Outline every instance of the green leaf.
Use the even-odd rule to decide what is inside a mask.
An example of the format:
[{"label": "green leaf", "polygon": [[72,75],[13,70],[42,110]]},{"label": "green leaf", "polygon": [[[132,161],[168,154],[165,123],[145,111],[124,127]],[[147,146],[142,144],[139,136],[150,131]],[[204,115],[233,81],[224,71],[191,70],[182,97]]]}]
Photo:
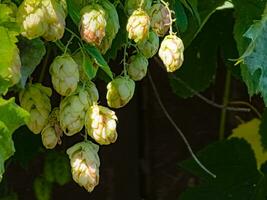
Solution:
[{"label": "green leaf", "polygon": [[33,72],[35,69],[40,63],[42,59],[46,52],[45,46],[43,41],[41,39],[37,38],[38,39],[29,40],[25,38],[21,37],[19,41],[18,46],[20,50],[21,64],[22,64],[21,71],[21,87],[25,88],[24,87],[28,78]]},{"label": "green leaf", "polygon": [[35,194],[37,200],[50,200],[52,195],[52,183],[48,182],[45,178],[41,177],[36,177],[38,178],[35,178],[34,184],[33,186]]},{"label": "green leaf", "polygon": [[71,174],[71,170],[68,157],[67,156],[65,153],[55,152],[57,151],[53,151],[48,153],[45,159],[44,170],[44,176],[46,179],[48,181],[52,183],[53,182],[57,183],[62,186],[69,182],[70,182],[72,176]]},{"label": "green leaf", "polygon": [[[261,93],[266,106],[267,104],[267,53],[266,55],[267,49],[267,34],[266,36],[267,28],[267,12],[262,18],[262,20],[255,23],[251,26],[244,36],[252,40],[251,41],[247,49],[243,55],[240,59],[243,60],[245,65],[242,65],[242,71],[246,70],[246,76],[243,76],[244,81],[247,83],[249,90],[250,95],[254,94]],[[254,84],[250,87],[250,83]]]},{"label": "green leaf", "polygon": [[267,152],[267,107],[264,111],[263,115],[262,115],[260,127],[259,133],[261,137],[261,144],[265,152],[266,150]]},{"label": "green leaf", "polygon": [[242,138],[246,140],[251,146],[254,152],[257,163],[258,169],[260,169],[262,164],[266,162],[267,160],[267,152],[264,152],[263,148],[261,144],[261,139],[259,131],[260,124],[260,120],[258,119],[254,119],[250,121],[240,125],[231,132],[233,132],[230,138],[234,137],[238,138]]},{"label": "green leaf", "polygon": [[188,27],[186,32],[182,33],[182,38],[186,48],[187,47],[188,47],[201,30],[210,17],[216,10],[216,8],[224,4],[225,0],[208,0],[204,1],[190,0],[191,1],[184,0],[180,2],[188,8],[192,8],[190,9],[193,14],[193,15],[187,17],[188,21]]},{"label": "green leaf", "polygon": [[13,21],[16,19],[10,15],[14,14],[13,13],[12,9],[5,4],[0,4],[0,25],[2,25],[7,22]]},{"label": "green leaf", "polygon": [[88,45],[89,44],[85,44],[85,46],[84,51],[85,51],[92,57],[93,57],[102,70],[105,71],[106,74],[112,79],[113,79],[113,75],[111,70],[107,63],[103,57],[100,52],[96,47]]},{"label": "green leaf", "polygon": [[[247,1],[239,0],[233,0],[232,3],[234,4],[235,8],[235,13],[236,21],[234,31],[234,36],[237,43],[237,45],[240,56],[244,53],[248,46],[250,42],[248,38],[242,36],[245,34],[245,33],[254,22],[256,20],[260,20],[265,7],[266,2],[265,1],[257,0],[245,0]],[[245,64],[241,64],[240,66],[241,68],[241,72],[243,79],[246,84],[247,85],[249,94],[252,95],[258,92],[259,87],[258,89],[259,80],[261,75],[260,71],[257,71],[253,74],[251,74],[251,70]]]},{"label": "green leaf", "polygon": [[178,28],[179,31],[181,32],[185,32],[187,29],[188,25],[188,21],[187,16],[185,12],[184,8],[180,1],[174,0],[171,1],[171,6],[172,8],[175,12],[176,19],[175,23]]},{"label": "green leaf", "polygon": [[0,26],[0,58],[1,56],[0,63],[0,94],[6,92],[7,88],[12,85],[11,81],[9,81],[10,71],[9,72],[9,67],[12,66],[13,62],[14,56],[17,52],[17,48],[15,43],[17,42],[16,35],[16,33],[12,32],[11,32],[6,28]]},{"label": "green leaf", "polygon": [[80,10],[87,5],[91,3],[92,0],[74,0],[76,1],[70,0],[66,0],[68,8],[68,12],[73,22],[77,25],[79,25],[80,17]]},{"label": "green leaf", "polygon": [[192,173],[202,178],[202,182],[199,186],[187,189],[181,196],[179,200],[193,200],[197,199],[214,200],[242,200],[266,200],[266,196],[261,195],[260,191],[265,189],[265,185],[260,183],[267,177],[260,173],[257,169],[256,161],[252,150],[249,144],[245,140],[233,138],[234,139],[214,143],[207,147],[198,154],[199,158],[217,177],[213,178],[203,172],[192,159],[183,162],[181,166]]},{"label": "green leaf", "polygon": [[[217,66],[217,60],[219,48],[223,54],[226,64],[228,58],[237,54],[232,35],[234,19],[232,10],[222,10],[215,13],[214,14],[205,25],[199,34],[192,43],[185,51],[184,55],[185,59],[182,67],[173,74],[170,78],[172,88],[175,93],[176,94],[181,97],[186,98],[190,97],[194,95],[194,91],[197,92],[203,91],[209,87],[210,83],[214,80]],[[188,89],[188,86],[194,90],[195,91]]]},{"label": "green leaf", "polygon": [[13,142],[12,137],[13,132],[20,126],[25,123],[25,122],[29,117],[29,113],[24,110],[17,105],[16,106],[15,102],[14,98],[13,98],[9,100],[5,100],[0,98],[0,182],[2,178],[2,174],[4,173],[4,162],[11,156],[12,156],[15,151]]}]

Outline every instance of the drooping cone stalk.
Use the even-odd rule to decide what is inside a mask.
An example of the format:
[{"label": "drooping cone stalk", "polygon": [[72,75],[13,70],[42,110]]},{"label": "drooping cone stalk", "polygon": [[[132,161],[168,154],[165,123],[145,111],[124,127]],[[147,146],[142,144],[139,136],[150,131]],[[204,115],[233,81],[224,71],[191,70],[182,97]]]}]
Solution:
[{"label": "drooping cone stalk", "polygon": [[107,85],[107,95],[106,95],[108,106],[112,108],[119,108],[124,106],[130,101],[133,96],[135,88],[135,82],[131,79],[128,77],[124,77],[120,76],[118,77],[117,77],[113,80]]},{"label": "drooping cone stalk", "polygon": [[48,124],[45,127],[42,131],[41,133],[42,137],[42,142],[46,149],[54,149],[57,144],[61,144],[61,140],[60,138],[62,135],[62,131],[60,127],[59,120],[59,108],[54,108],[49,116]]},{"label": "drooping cone stalk", "polygon": [[63,96],[67,96],[74,92],[76,90],[79,80],[79,69],[77,64],[70,55],[64,55],[62,56],[57,56],[54,60],[50,67],[50,71],[49,71],[51,76],[54,89],[61,95]]},{"label": "drooping cone stalk", "polygon": [[158,36],[162,37],[166,34],[169,29],[171,25],[170,16],[169,10],[163,5],[159,3],[157,3],[152,6],[150,10],[151,26],[153,30]]},{"label": "drooping cone stalk", "polygon": [[151,58],[152,57],[157,53],[159,46],[159,38],[155,32],[151,31],[149,33],[149,37],[145,40],[137,44],[138,48],[143,55],[147,58]]},{"label": "drooping cone stalk", "polygon": [[71,166],[72,176],[75,182],[77,182],[80,186],[85,188],[88,192],[92,192],[99,182],[99,172],[100,162],[98,154],[99,146],[89,141],[85,141],[76,144],[68,149],[67,153],[69,157]]},{"label": "drooping cone stalk", "polygon": [[175,35],[172,34],[165,37],[161,44],[159,51],[159,56],[163,62],[166,68],[167,72],[173,72],[180,68],[182,66],[184,58],[183,51],[184,53],[184,46],[182,40]]},{"label": "drooping cone stalk", "polygon": [[132,80],[133,79],[134,81],[138,81],[142,79],[146,76],[148,65],[148,61],[141,53],[137,53],[139,54],[134,55],[129,58],[127,69],[128,74]]},{"label": "drooping cone stalk", "polygon": [[36,134],[40,133],[47,123],[48,121],[49,114],[51,110],[51,106],[49,97],[51,96],[52,92],[50,88],[49,87],[45,87],[38,83],[34,84],[30,84],[26,86],[24,90],[20,92],[19,97],[21,107],[28,111],[30,114],[30,119],[27,123],[28,128],[34,133]]},{"label": "drooping cone stalk", "polygon": [[105,11],[101,5],[97,4],[93,4],[83,8],[81,11],[80,29],[80,33],[83,40],[90,44],[95,46],[99,46],[106,33],[106,26],[107,24],[106,19],[106,15]]},{"label": "drooping cone stalk", "polygon": [[95,105],[91,106],[87,112],[86,115],[85,120],[85,124],[87,132],[95,141],[102,145],[107,145],[116,141],[117,137],[116,124],[117,118],[114,111],[113,111],[108,108],[101,106],[95,104]]},{"label": "drooping cone stalk", "polygon": [[129,18],[127,24],[126,28],[127,30],[129,39],[132,39],[137,43],[144,40],[148,37],[149,33],[150,23],[150,19],[148,15],[144,10],[140,9],[136,10],[135,10]]},{"label": "drooping cone stalk", "polygon": [[81,131],[84,125],[85,115],[86,112],[89,108],[91,106],[98,101],[99,95],[98,97],[98,92],[95,86],[92,82],[88,82],[86,86],[79,86],[74,94],[71,95],[66,97],[61,101],[60,106],[60,125],[62,129],[67,136],[71,136]]}]

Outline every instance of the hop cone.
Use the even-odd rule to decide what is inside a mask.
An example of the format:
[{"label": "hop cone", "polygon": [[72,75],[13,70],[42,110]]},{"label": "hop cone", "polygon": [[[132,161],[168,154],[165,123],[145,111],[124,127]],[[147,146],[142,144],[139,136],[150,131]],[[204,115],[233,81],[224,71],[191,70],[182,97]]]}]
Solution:
[{"label": "hop cone", "polygon": [[74,92],[76,90],[78,82],[79,82],[79,69],[77,64],[72,58],[70,55],[62,55],[64,56],[60,56],[56,57],[50,67],[50,72],[54,89],[61,95],[63,96],[67,96]]},{"label": "hop cone", "polygon": [[139,10],[135,10],[128,20],[126,29],[127,29],[129,39],[133,39],[136,43],[141,41],[147,38],[149,33],[150,23],[150,19],[148,15],[145,11],[138,9]]},{"label": "hop cone", "polygon": [[53,149],[56,145],[61,143],[60,136],[62,135],[62,131],[59,124],[59,108],[54,108],[49,117],[48,123],[42,131],[41,133],[42,137],[42,142],[46,149]]},{"label": "hop cone", "polygon": [[89,108],[89,109],[86,114],[85,120],[85,124],[87,131],[88,134],[97,142],[102,145],[107,145],[116,141],[117,137],[116,124],[117,118],[114,112],[107,108],[102,106],[94,105]]},{"label": "hop cone", "polygon": [[20,93],[19,98],[21,107],[28,111],[30,114],[30,119],[28,123],[27,124],[28,128],[34,133],[36,134],[40,133],[47,123],[50,111],[51,111],[51,106],[49,97],[51,96],[52,92],[50,88],[42,86],[41,84],[37,83],[35,84],[25,86],[27,87]]},{"label": "hop cone", "polygon": [[158,4],[154,4],[151,8],[150,12],[151,22],[151,26],[153,30],[158,36],[162,37],[166,34],[169,29],[171,25],[170,16],[170,14],[167,8],[166,7],[159,3]]},{"label": "hop cone", "polygon": [[47,22],[48,28],[43,37],[45,39],[48,41],[55,41],[62,38],[64,33],[65,27],[66,9],[66,4],[65,0],[60,0],[60,2],[57,0],[43,0],[43,4],[46,9],[47,17]]},{"label": "hop cone", "polygon": [[126,0],[125,3],[125,9],[128,15],[130,15],[136,10],[141,7],[140,6],[140,5],[143,10],[148,11],[150,9],[152,2],[152,0],[143,0],[143,3],[141,6],[142,1],[142,0]]},{"label": "hop cone", "polygon": [[131,56],[128,62],[127,71],[130,78],[136,81],[138,81],[142,79],[146,76],[148,64],[148,60],[140,53],[139,54]]},{"label": "hop cone", "polygon": [[163,62],[168,72],[173,72],[179,68],[180,68],[183,62],[184,58],[183,54],[184,48],[184,46],[182,40],[175,35],[169,35],[165,37],[161,44],[159,51],[159,56]]},{"label": "hop cone", "polygon": [[46,22],[47,18],[47,14],[45,9],[42,3],[42,0],[24,0],[20,6],[19,6],[17,14],[17,20],[21,27],[22,34],[21,32],[21,34],[29,39],[33,39],[42,36],[47,30],[48,26]]},{"label": "hop cone", "polygon": [[107,85],[107,94],[106,96],[109,107],[115,108],[119,108],[124,106],[130,101],[133,96],[135,88],[135,82],[128,77],[118,77],[113,80]]},{"label": "hop cone", "polygon": [[62,129],[66,135],[71,136],[81,131],[84,125],[85,115],[86,112],[91,105],[98,100],[98,92],[95,86],[92,82],[88,83],[85,88],[79,86],[77,89],[76,93],[64,98],[61,102],[60,105],[60,125]]},{"label": "hop cone", "polygon": [[99,170],[100,162],[98,154],[99,146],[89,141],[85,141],[76,144],[68,149],[67,153],[69,157],[71,166],[72,176],[75,182],[77,182],[80,186],[85,188],[88,192],[92,192],[99,182]]},{"label": "hop cone", "polygon": [[49,41],[54,41],[60,39],[63,35],[65,26],[66,10],[66,4],[65,0],[24,0],[20,6],[18,10],[17,16],[17,20],[21,27],[22,31],[22,35],[29,39],[33,39],[42,36]]},{"label": "hop cone", "polygon": [[114,39],[120,27],[118,14],[114,5],[107,0],[102,0],[100,3],[103,7],[105,11],[106,15],[106,28],[105,35],[100,45],[99,44],[99,48],[102,54],[105,54],[107,50],[111,47],[113,39]]},{"label": "hop cone", "polygon": [[147,58],[151,58],[152,57],[157,53],[159,46],[159,39],[156,33],[150,30],[148,39],[147,39],[143,41],[138,43],[138,48],[143,55]]},{"label": "hop cone", "polygon": [[83,8],[81,11],[80,30],[80,32],[82,39],[86,41],[88,43],[97,46],[99,46],[104,37],[106,33],[106,24],[107,26],[105,10],[104,11],[103,7],[98,4],[93,4]]}]

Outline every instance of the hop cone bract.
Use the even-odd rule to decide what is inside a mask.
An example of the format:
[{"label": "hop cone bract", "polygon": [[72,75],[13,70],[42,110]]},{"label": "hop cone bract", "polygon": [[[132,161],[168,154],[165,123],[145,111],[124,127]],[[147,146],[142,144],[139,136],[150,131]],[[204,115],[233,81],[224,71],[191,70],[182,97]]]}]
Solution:
[{"label": "hop cone bract", "polygon": [[76,90],[78,82],[79,82],[79,69],[77,64],[70,55],[62,55],[64,56],[60,56],[56,57],[50,67],[50,72],[54,89],[61,95],[63,96],[67,96],[74,92]]},{"label": "hop cone bract", "polygon": [[93,105],[94,103],[98,101],[99,95],[98,97],[98,92],[95,86],[91,81],[90,83],[88,83],[86,87],[79,86],[74,94],[71,95],[66,97],[61,101],[60,106],[60,124],[62,129],[66,135],[71,136],[77,133],[82,130],[83,126],[84,126],[85,114],[89,107]]},{"label": "hop cone bract", "polygon": [[148,65],[148,61],[141,53],[137,53],[139,54],[134,55],[129,58],[127,69],[128,74],[132,80],[138,81],[142,79],[146,76]]},{"label": "hop cone bract", "polygon": [[149,37],[145,40],[137,44],[138,48],[143,55],[147,58],[151,58],[152,57],[157,53],[159,46],[159,38],[155,32],[151,31],[149,33]]},{"label": "hop cone bract", "polygon": [[129,77],[125,77],[119,76],[110,82],[107,86],[107,94],[106,96],[109,107],[115,108],[119,108],[124,106],[130,101],[133,96],[135,88],[135,82],[131,79]]},{"label": "hop cone bract", "polygon": [[83,8],[81,11],[80,30],[80,32],[82,39],[86,41],[88,43],[97,46],[99,46],[106,33],[106,24],[107,26],[105,10],[104,11],[103,7],[98,4],[93,4]]},{"label": "hop cone bract", "polygon": [[99,146],[89,141],[85,141],[76,144],[68,149],[67,153],[69,157],[71,166],[72,176],[75,182],[77,182],[80,186],[85,188],[88,192],[92,192],[99,182],[99,170],[100,162],[98,154]]},{"label": "hop cone bract", "polygon": [[36,134],[40,133],[47,123],[48,121],[49,114],[51,110],[51,106],[49,97],[51,96],[52,92],[50,88],[42,86],[41,84],[37,83],[35,84],[27,85],[25,89],[20,93],[19,98],[21,107],[28,111],[30,114],[30,119],[27,123],[28,128],[34,133]]},{"label": "hop cone bract", "polygon": [[150,19],[148,15],[144,10],[138,9],[139,10],[135,10],[129,18],[127,24],[126,28],[127,30],[129,39],[133,39],[136,43],[141,41],[147,38],[149,33],[150,23]]},{"label": "hop cone bract", "polygon": [[86,125],[87,132],[95,141],[102,145],[107,145],[116,141],[117,137],[116,124],[117,118],[114,111],[113,111],[108,108],[102,106],[94,105],[89,108],[89,109],[86,114],[85,121],[85,127]]}]

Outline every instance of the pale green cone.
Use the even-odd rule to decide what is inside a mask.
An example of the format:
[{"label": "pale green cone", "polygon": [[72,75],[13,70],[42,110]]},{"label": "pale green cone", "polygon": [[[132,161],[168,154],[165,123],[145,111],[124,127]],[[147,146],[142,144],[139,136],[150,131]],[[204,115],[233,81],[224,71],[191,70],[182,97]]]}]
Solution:
[{"label": "pale green cone", "polygon": [[139,10],[135,10],[129,18],[127,24],[126,29],[128,33],[128,37],[133,40],[137,43],[144,40],[148,38],[150,25],[150,19],[148,15],[144,10],[138,9]]},{"label": "pale green cone", "polygon": [[60,0],[60,2],[57,0],[43,0],[43,4],[46,9],[46,13],[48,14],[47,19],[48,27],[46,32],[44,33],[43,38],[48,41],[55,41],[60,39],[63,37],[65,29],[65,20],[67,13],[66,8],[66,4],[65,0]]},{"label": "pale green cone", "polygon": [[78,87],[76,92],[73,94],[64,98],[61,102],[60,105],[60,125],[62,129],[67,136],[71,136],[81,131],[84,125],[85,115],[86,111],[90,108],[89,107],[98,101],[98,92],[95,86],[92,82],[89,82],[85,88],[80,86]]},{"label": "pale green cone", "polygon": [[127,69],[128,74],[132,80],[133,79],[134,81],[138,81],[142,79],[146,76],[148,65],[148,60],[140,53],[137,54],[130,57],[128,62]]},{"label": "pale green cone", "polygon": [[143,55],[147,58],[150,58],[154,56],[157,52],[159,48],[159,38],[155,32],[151,31],[149,33],[149,37],[145,40],[138,43],[137,44],[138,48]]},{"label": "pale green cone", "polygon": [[99,2],[102,6],[105,11],[106,15],[106,26],[105,35],[102,41],[98,47],[102,54],[105,54],[112,44],[112,42],[119,30],[120,26],[118,14],[114,5],[107,0],[103,0]]},{"label": "pale green cone", "polygon": [[95,105],[91,106],[87,112],[86,114],[85,121],[85,125],[88,135],[94,139],[97,142],[102,145],[107,145],[115,142],[117,138],[117,133],[116,128],[117,118],[114,111],[102,106],[99,106],[95,104]]},{"label": "pale green cone", "polygon": [[182,65],[184,60],[184,56],[183,54],[184,50],[184,46],[182,40],[175,35],[167,35],[162,42],[159,51],[159,56],[163,62],[166,68],[167,72],[173,72],[180,68]]},{"label": "pale green cone", "polygon": [[59,124],[59,108],[54,108],[50,115],[49,114],[49,119],[47,124],[41,133],[42,138],[42,142],[46,149],[54,149],[57,144],[61,144],[61,140],[60,138],[62,135],[62,131]]},{"label": "pale green cone", "polygon": [[103,7],[98,4],[93,4],[83,8],[81,11],[80,29],[80,33],[83,40],[90,44],[95,46],[99,46],[103,39],[106,33],[106,24],[107,26],[105,10],[104,11]]},{"label": "pale green cone", "polygon": [[141,7],[143,10],[148,11],[150,9],[152,2],[152,0],[127,0],[125,2],[125,11],[126,11],[128,15],[130,15],[136,10],[139,8],[140,8],[141,2],[143,1],[143,3]]},{"label": "pale green cone", "polygon": [[128,77],[124,77],[121,76],[117,77],[113,80],[107,85],[107,93],[106,97],[107,101],[109,107],[114,108],[119,108],[124,106],[130,101],[134,94],[135,86],[135,82],[131,79]]},{"label": "pale green cone", "polygon": [[67,148],[67,153],[69,157],[71,166],[72,176],[75,182],[79,184],[80,186],[85,188],[88,192],[92,192],[99,182],[99,174],[100,160],[98,154],[99,146],[89,141],[85,141],[76,144],[68,149]]},{"label": "pale green cone", "polygon": [[40,133],[47,123],[48,121],[49,114],[51,110],[51,106],[49,97],[51,96],[52,92],[50,88],[42,86],[41,84],[37,83],[35,84],[31,84],[26,86],[24,90],[20,92],[19,98],[21,107],[28,111],[30,114],[30,119],[27,123],[28,128],[34,133],[36,134]]},{"label": "pale green cone", "polygon": [[47,30],[48,26],[46,22],[47,18],[47,14],[45,8],[43,7],[42,0],[24,0],[20,6],[19,6],[17,14],[17,20],[21,27],[21,34],[29,39],[33,39],[42,36]]},{"label": "pale green cone", "polygon": [[54,89],[61,95],[63,96],[67,96],[74,92],[76,90],[79,80],[79,69],[77,64],[70,55],[62,55],[64,56],[60,56],[56,57],[50,67],[50,71],[49,71],[51,76]]},{"label": "pale green cone", "polygon": [[169,29],[171,25],[170,16],[170,14],[167,8],[163,5],[159,3],[157,3],[152,6],[149,13],[151,20],[151,27],[155,32],[158,36],[162,37],[166,34]]}]

